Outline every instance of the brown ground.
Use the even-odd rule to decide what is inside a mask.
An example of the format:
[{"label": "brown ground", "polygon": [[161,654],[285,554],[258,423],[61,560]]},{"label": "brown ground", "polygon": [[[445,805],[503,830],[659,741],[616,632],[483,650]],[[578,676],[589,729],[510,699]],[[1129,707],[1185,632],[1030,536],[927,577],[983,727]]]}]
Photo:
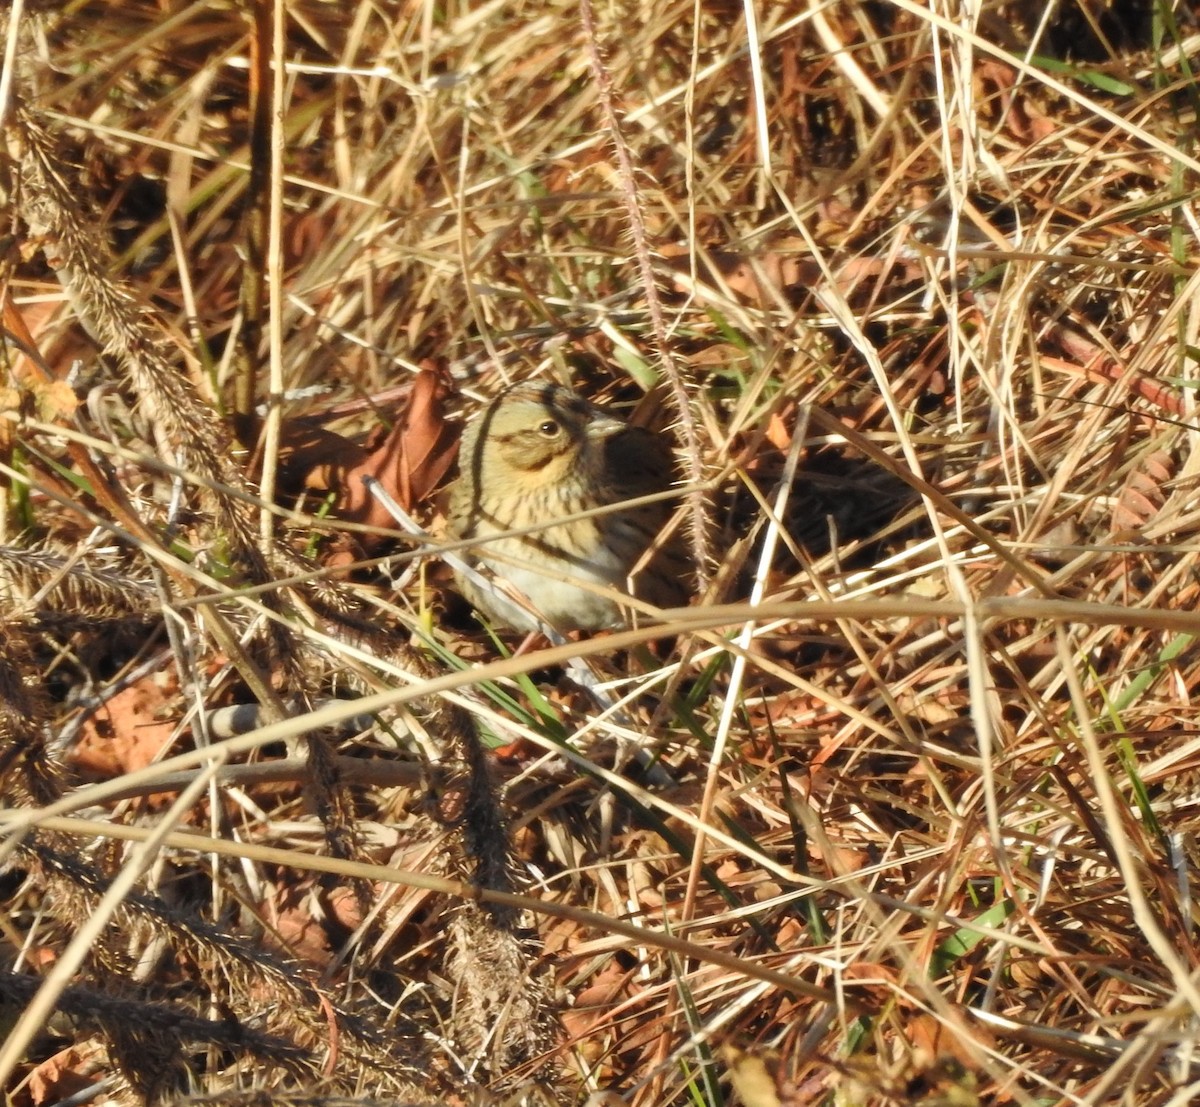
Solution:
[{"label": "brown ground", "polygon": [[[98,1084],[91,1101],[161,1102],[190,1092],[264,1104],[349,1096],[393,1103],[576,1103],[599,1091],[634,1105],[1189,1103],[1200,989],[1194,921],[1198,468],[1193,409],[1200,348],[1195,146],[1200,30],[1187,12],[1131,3],[987,4],[974,23],[956,5],[840,2],[827,5],[289,3],[276,45],[270,5],[26,2],[8,23],[4,115],[4,363],[0,390],[0,758],[4,819],[0,1082],[17,1107],[42,1107]],[[686,616],[574,647],[626,707],[604,715],[548,649],[504,661],[431,560],[419,572],[358,478],[370,472],[433,531],[461,419],[505,380],[545,373],[674,434],[684,481],[679,526],[705,501],[708,593]],[[476,737],[490,744],[496,794],[417,767]],[[471,829],[501,799],[510,822],[513,874],[487,853]],[[234,739],[203,716],[236,703],[263,703],[262,730]],[[361,695],[383,724],[313,735],[310,711],[351,716]],[[462,904],[465,881],[520,894],[525,913]]]}]

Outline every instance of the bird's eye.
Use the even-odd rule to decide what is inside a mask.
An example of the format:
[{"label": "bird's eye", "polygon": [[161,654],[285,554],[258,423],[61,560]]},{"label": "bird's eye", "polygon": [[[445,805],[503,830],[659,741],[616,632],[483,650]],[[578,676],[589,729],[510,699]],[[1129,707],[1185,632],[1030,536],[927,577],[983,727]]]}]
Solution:
[{"label": "bird's eye", "polygon": [[558,435],[561,429],[559,424],[553,420],[546,420],[539,424],[538,429],[539,433],[548,438],[552,438]]}]

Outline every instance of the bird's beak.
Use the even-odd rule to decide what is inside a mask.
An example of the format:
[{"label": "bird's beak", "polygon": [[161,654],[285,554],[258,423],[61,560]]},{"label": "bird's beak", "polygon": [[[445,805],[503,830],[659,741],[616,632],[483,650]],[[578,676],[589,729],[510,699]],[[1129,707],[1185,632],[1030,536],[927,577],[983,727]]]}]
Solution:
[{"label": "bird's beak", "polygon": [[614,436],[628,429],[628,424],[618,419],[603,415],[598,415],[588,422],[585,433],[588,438],[594,440],[603,440]]}]

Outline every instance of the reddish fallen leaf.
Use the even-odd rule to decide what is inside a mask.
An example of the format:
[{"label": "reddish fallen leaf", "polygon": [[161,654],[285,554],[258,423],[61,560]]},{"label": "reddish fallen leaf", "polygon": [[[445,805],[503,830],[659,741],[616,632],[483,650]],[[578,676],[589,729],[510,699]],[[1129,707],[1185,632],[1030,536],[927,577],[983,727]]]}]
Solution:
[{"label": "reddish fallen leaf", "polygon": [[562,1015],[564,1026],[573,1039],[584,1039],[598,1027],[609,1023],[616,1003],[629,997],[630,970],[622,967],[614,957],[592,977],[588,985],[577,993],[570,1009],[564,1011]]},{"label": "reddish fallen leaf", "polygon": [[415,381],[400,440],[400,464],[396,476],[400,493],[398,498],[407,508],[424,501],[448,473],[457,456],[457,443],[445,420],[443,406],[447,391],[444,381],[436,370],[425,367]]},{"label": "reddish fallen leaf", "polygon": [[864,992],[879,997],[881,1001],[893,992],[898,985],[898,974],[892,967],[881,962],[859,961],[846,966],[843,974],[846,980],[854,983],[858,994]]},{"label": "reddish fallen leaf", "polygon": [[355,466],[346,468],[343,485],[338,491],[337,513],[340,517],[364,524],[389,528],[395,525],[390,516],[365,489],[362,482],[363,476],[372,476],[406,510],[425,500],[452,466],[457,450],[453,435],[445,422],[442,407],[447,389],[434,369],[423,369],[414,382],[406,412],[390,433]]},{"label": "reddish fallen leaf", "polygon": [[143,768],[152,763],[172,740],[178,721],[177,686],[173,677],[150,676],[117,693],[86,721],[71,758],[79,769],[104,780]]},{"label": "reddish fallen leaf", "polygon": [[[0,287],[0,330],[7,345],[11,343],[16,352],[11,361],[9,376],[18,387],[0,389],[0,411],[32,411],[45,422],[63,421],[73,416],[78,401],[71,386],[64,381],[54,379],[52,372],[41,357],[36,341],[27,323],[26,314],[30,315],[35,327],[54,314],[44,306],[26,305],[19,309],[13,302],[6,287]],[[7,457],[11,449],[14,425],[5,419],[0,429],[0,457]]]},{"label": "reddish fallen leaf", "polygon": [[[1025,153],[1029,147],[1059,132],[1061,125],[1043,112],[1033,97],[1013,93],[1017,75],[1016,68],[998,61],[981,59],[973,74],[979,100],[983,101],[991,95],[989,87],[993,88],[1000,102],[1002,115],[1008,131],[1019,140],[1021,152]],[[1030,87],[1028,81],[1022,88]]]},{"label": "reddish fallen leaf", "polygon": [[532,759],[542,753],[542,747],[524,736],[520,736],[510,743],[496,747],[492,751],[492,756],[501,763],[517,763]]},{"label": "reddish fallen leaf", "polygon": [[[336,517],[367,526],[394,530],[397,524],[362,482],[367,477],[374,478],[405,511],[425,502],[454,464],[458,448],[455,433],[445,419],[443,407],[448,389],[438,371],[426,366],[405,391],[408,400],[394,426],[362,444],[330,430],[311,419],[293,419],[284,427],[278,475],[279,490],[298,497],[303,492],[332,493]],[[342,561],[353,562],[360,551],[349,550],[340,555]],[[370,541],[361,544],[370,549]]]},{"label": "reddish fallen leaf", "polygon": [[77,1093],[95,1082],[95,1076],[98,1066],[98,1058],[87,1055],[87,1051],[72,1044],[39,1064],[31,1071],[20,1088],[13,1093],[9,1100],[13,1107],[42,1107],[46,1104],[56,1103]]},{"label": "reddish fallen leaf", "polygon": [[54,315],[57,305],[47,303],[40,308],[36,305],[25,305],[19,309],[12,301],[5,286],[0,307],[0,317],[5,335],[12,340],[18,351],[11,361],[11,375],[13,380],[27,388],[48,383],[53,379],[52,373],[39,356],[37,344],[28,322],[32,321],[34,329],[40,329],[39,324]]},{"label": "reddish fallen leaf", "polygon": [[278,489],[285,494],[298,496],[307,491],[324,493],[341,488],[345,483],[347,469],[359,466],[369,454],[362,445],[336,432],[327,429],[316,420],[304,417],[288,420],[283,426],[277,482]]},{"label": "reddish fallen leaf", "polygon": [[766,438],[776,449],[786,452],[790,446],[792,435],[785,421],[779,412],[772,412],[769,418],[766,433]]},{"label": "reddish fallen leaf", "polygon": [[320,896],[310,884],[284,890],[270,916],[274,932],[288,956],[320,968],[328,964],[331,951],[329,939],[329,923],[335,924],[336,929],[349,933],[359,926],[363,918],[352,890],[344,887],[336,888]]},{"label": "reddish fallen leaf", "polygon": [[444,420],[443,405],[447,389],[439,371],[427,367],[418,374],[409,391],[404,411],[390,431],[363,446],[310,421],[296,420],[287,427],[280,471],[280,488],[297,494],[302,490],[334,493],[334,515],[346,521],[393,530],[395,522],[363,484],[364,477],[371,477],[407,511],[426,500],[453,466],[457,450],[454,432]]},{"label": "reddish fallen leaf", "polygon": [[[918,1012],[907,1020],[905,1026],[907,1035],[914,1048],[917,1062],[925,1067],[950,1057],[970,1070],[978,1065],[981,1052],[995,1047],[991,1034],[964,1012],[962,1016],[962,1025],[956,1026],[949,1025],[930,1014]],[[976,1048],[972,1049],[966,1042],[975,1040]]]}]

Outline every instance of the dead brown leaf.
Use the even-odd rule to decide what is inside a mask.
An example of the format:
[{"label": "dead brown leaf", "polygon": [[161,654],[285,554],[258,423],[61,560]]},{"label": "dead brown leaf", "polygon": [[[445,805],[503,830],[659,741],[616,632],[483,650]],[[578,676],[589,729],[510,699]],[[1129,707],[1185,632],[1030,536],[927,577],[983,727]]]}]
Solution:
[{"label": "dead brown leaf", "polygon": [[5,389],[0,396],[0,408],[16,409],[21,405],[12,398],[27,391],[31,396],[38,418],[46,422],[60,421],[73,415],[78,402],[71,386],[64,381],[55,379],[49,369],[39,355],[36,341],[27,324],[24,313],[9,299],[8,290],[4,288],[2,307],[3,333],[6,339],[11,339],[18,350],[10,362],[12,379],[17,385],[16,389]]},{"label": "dead brown leaf", "polygon": [[362,922],[362,916],[352,890],[347,887],[335,888],[326,893],[320,892],[311,884],[299,884],[282,892],[270,915],[274,932],[288,956],[318,967],[326,966],[332,951],[330,943],[331,924],[336,930],[350,933]]},{"label": "dead brown leaf", "polygon": [[284,460],[280,468],[280,487],[296,495],[303,491],[330,492],[334,497],[334,512],[338,518],[372,527],[392,530],[396,523],[364,485],[364,478],[372,478],[407,511],[425,501],[452,467],[457,449],[453,431],[445,421],[443,403],[448,390],[439,372],[432,367],[423,369],[413,381],[403,413],[390,430],[363,446],[310,420],[295,420],[285,431]]},{"label": "dead brown leaf", "polygon": [[158,757],[172,739],[177,725],[177,688],[173,677],[160,678],[151,676],[115,694],[85,722],[81,736],[73,752],[74,764],[83,771],[105,780],[143,768]]},{"label": "dead brown leaf", "polygon": [[94,1074],[97,1068],[97,1058],[89,1055],[89,1050],[72,1044],[38,1064],[29,1074],[21,1087],[14,1092],[9,1101],[13,1107],[41,1107],[45,1104],[57,1103],[81,1091],[94,1082]]},{"label": "dead brown leaf", "polygon": [[[965,1044],[967,1025],[952,1026],[928,1013],[918,1012],[906,1022],[907,1035],[914,1048],[918,1065],[928,1067],[947,1059],[954,1060],[969,1070],[978,1065],[978,1050],[972,1050]],[[988,1032],[970,1019],[970,1038],[976,1040],[979,1048],[994,1048],[994,1042]],[[969,1016],[963,1012],[963,1023],[967,1023]]]}]

